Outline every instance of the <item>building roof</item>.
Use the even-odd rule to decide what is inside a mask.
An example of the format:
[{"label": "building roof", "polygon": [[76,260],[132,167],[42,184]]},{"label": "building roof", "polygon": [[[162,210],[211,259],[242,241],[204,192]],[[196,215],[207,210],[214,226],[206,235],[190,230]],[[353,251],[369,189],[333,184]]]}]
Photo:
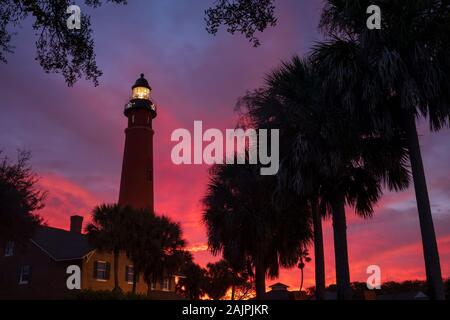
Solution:
[{"label": "building roof", "polygon": [[32,242],[56,261],[73,260],[81,259],[94,249],[88,242],[86,235],[46,226],[41,226],[36,231],[31,240]]},{"label": "building roof", "polygon": [[272,289],[273,290],[287,290],[287,289],[289,286],[279,282],[274,284],[273,284],[268,287]]},{"label": "building roof", "polygon": [[287,290],[288,286],[282,283],[276,283],[270,286],[268,286],[272,289],[270,291],[265,293],[263,297],[263,300],[295,300],[295,296],[294,293]]}]

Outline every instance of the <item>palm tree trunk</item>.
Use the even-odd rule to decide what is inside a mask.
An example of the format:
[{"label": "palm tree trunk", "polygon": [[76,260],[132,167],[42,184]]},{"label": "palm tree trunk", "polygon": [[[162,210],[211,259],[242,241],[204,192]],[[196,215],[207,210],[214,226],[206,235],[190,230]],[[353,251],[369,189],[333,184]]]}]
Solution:
[{"label": "palm tree trunk", "polygon": [[324,300],[325,288],[325,273],[324,252],[323,237],[321,216],[319,210],[318,206],[318,202],[316,198],[311,201],[312,209],[312,216],[314,232],[314,245],[315,267],[315,278],[316,290],[315,294],[317,300]]},{"label": "palm tree trunk", "polygon": [[263,261],[260,259],[256,259],[255,264],[255,283],[256,295],[256,299],[259,300],[263,299],[263,297],[265,293],[265,270]]},{"label": "palm tree trunk", "polygon": [[304,271],[302,267],[301,270],[301,276],[300,289],[299,291],[301,292],[303,288],[304,278]]},{"label": "palm tree trunk", "polygon": [[114,252],[114,291],[118,291],[120,290],[118,277],[119,259],[119,250],[115,249]]},{"label": "palm tree trunk", "polygon": [[231,289],[231,300],[235,300],[235,285],[233,282]]},{"label": "palm tree trunk", "polygon": [[415,116],[410,112],[404,112],[405,122],[405,127],[407,134],[409,149],[409,153],[414,184],[419,217],[426,271],[427,281],[432,299],[440,300],[444,300],[445,296],[441,272],[440,262],[434,226],[431,211],[429,198],[424,170],[415,119]]},{"label": "palm tree trunk", "polygon": [[350,284],[350,278],[348,254],[346,231],[345,202],[342,196],[339,200],[332,204],[332,213],[334,240],[336,273],[337,295],[339,300],[349,300],[352,298],[352,294]]}]

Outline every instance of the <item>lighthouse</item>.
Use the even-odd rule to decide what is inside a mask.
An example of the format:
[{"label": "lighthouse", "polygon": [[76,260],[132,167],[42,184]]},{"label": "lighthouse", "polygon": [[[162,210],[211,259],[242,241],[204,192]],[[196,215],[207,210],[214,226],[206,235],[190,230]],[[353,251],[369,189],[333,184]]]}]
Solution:
[{"label": "lighthouse", "polygon": [[152,122],[157,114],[156,107],[152,100],[151,95],[152,89],[142,73],[132,87],[132,93],[130,101],[125,105],[124,114],[128,120],[128,124],[125,130],[125,142],[119,196],[119,205],[128,205],[138,209],[147,209],[154,213],[153,174],[153,139],[154,131],[152,127]]}]

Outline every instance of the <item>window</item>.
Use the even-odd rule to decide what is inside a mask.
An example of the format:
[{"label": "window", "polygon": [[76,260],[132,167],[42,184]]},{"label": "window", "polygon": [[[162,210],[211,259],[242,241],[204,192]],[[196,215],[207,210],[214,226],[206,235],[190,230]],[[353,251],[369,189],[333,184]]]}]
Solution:
[{"label": "window", "polygon": [[14,242],[12,241],[7,241],[5,245],[4,256],[7,257],[12,256],[14,252]]},{"label": "window", "polygon": [[20,267],[19,284],[28,284],[30,280],[31,273],[31,269],[30,265],[23,265]]},{"label": "window", "polygon": [[132,265],[127,265],[126,267],[125,276],[126,282],[130,284],[133,283],[134,273],[134,266]]},{"label": "window", "polygon": [[166,278],[163,278],[161,285],[162,290],[165,291],[169,291],[170,287],[170,280],[167,276]]},{"label": "window", "polygon": [[132,89],[132,99],[150,99],[150,89],[145,87],[136,87]]},{"label": "window", "polygon": [[152,290],[156,290],[156,281],[152,280],[154,281],[151,281],[150,288]]},{"label": "window", "polygon": [[101,281],[105,281],[109,279],[110,268],[110,264],[108,262],[102,261],[95,261],[94,266],[94,276],[97,280]]}]

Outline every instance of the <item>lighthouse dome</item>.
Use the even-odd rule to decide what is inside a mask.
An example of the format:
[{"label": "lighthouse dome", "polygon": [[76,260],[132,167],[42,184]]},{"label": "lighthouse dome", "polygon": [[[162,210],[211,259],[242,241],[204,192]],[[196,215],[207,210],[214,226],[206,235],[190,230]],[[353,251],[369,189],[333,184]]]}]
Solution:
[{"label": "lighthouse dome", "polygon": [[145,78],[143,73],[141,73],[140,78],[138,78],[132,88],[133,89],[137,87],[143,87],[147,88],[151,90],[152,89],[149,84],[147,80]]}]

